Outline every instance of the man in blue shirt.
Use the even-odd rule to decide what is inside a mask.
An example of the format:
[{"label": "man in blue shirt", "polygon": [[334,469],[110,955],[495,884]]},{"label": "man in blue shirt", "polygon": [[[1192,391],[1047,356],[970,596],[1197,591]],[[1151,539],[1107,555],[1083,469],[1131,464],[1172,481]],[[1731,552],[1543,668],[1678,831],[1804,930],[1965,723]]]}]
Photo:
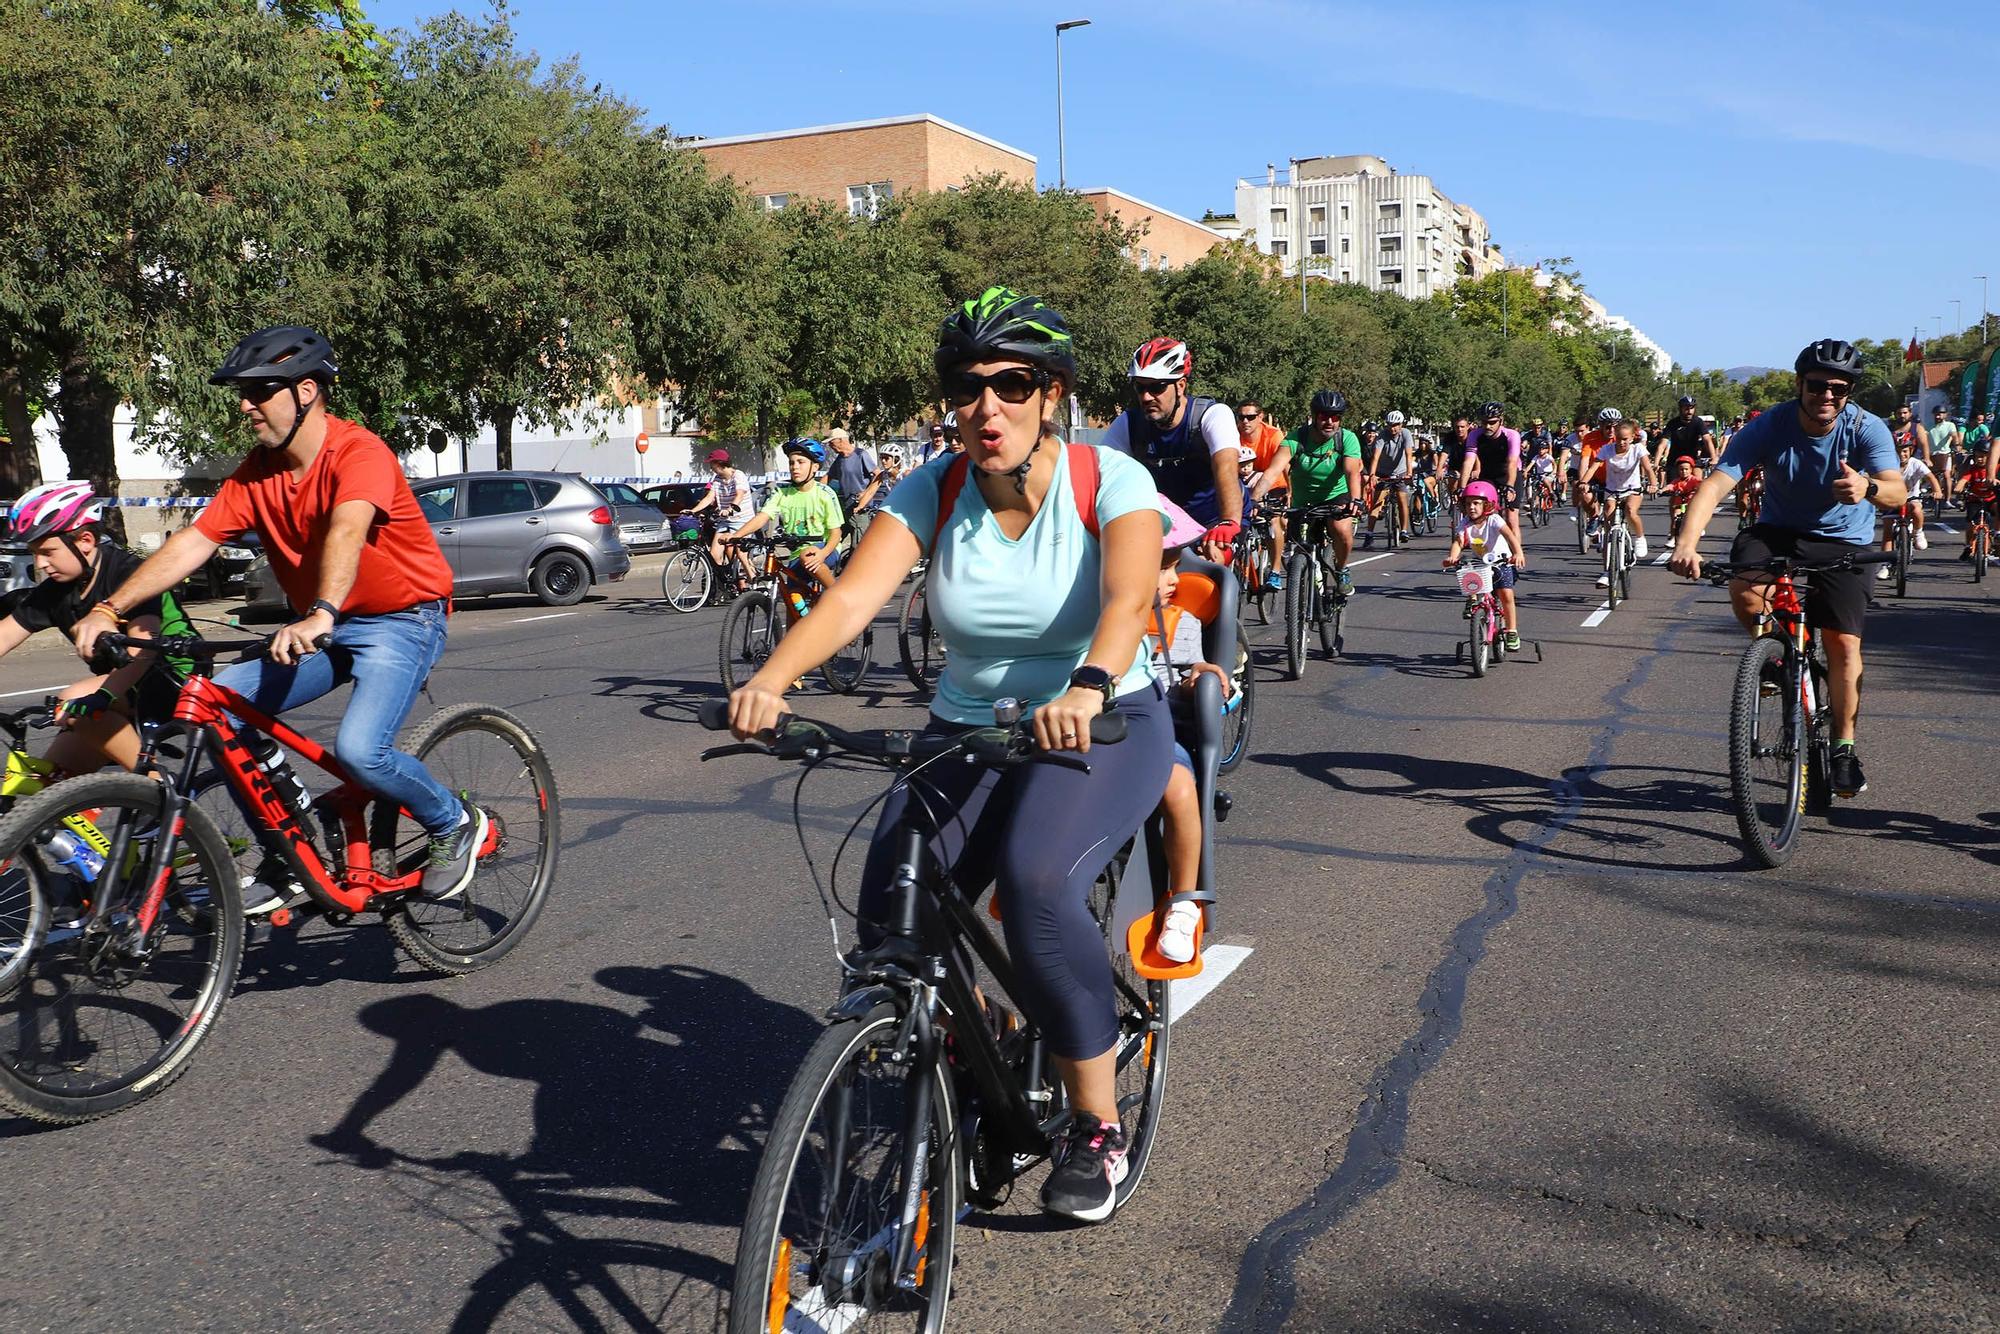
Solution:
[{"label": "man in blue shirt", "polygon": [[[1721,460],[1690,501],[1669,566],[1689,578],[1698,577],[1702,563],[1696,546],[1720,502],[1751,468],[1763,466],[1765,493],[1759,522],[1741,531],[1731,549],[1731,564],[1759,563],[1781,555],[1812,561],[1864,553],[1873,541],[1878,512],[1901,507],[1907,492],[1887,423],[1847,401],[1862,368],[1852,345],[1827,338],[1802,350],[1795,362],[1799,399],[1761,414],[1732,436]],[[1808,622],[1818,630],[1827,655],[1834,752],[1829,779],[1838,796],[1854,797],[1867,789],[1853,744],[1862,667],[1861,642],[1871,582],[1863,569],[1844,569],[1812,573],[1804,603]],[[1732,603],[1739,622],[1752,633],[1768,606],[1771,581],[1752,576],[1731,582]]]}]

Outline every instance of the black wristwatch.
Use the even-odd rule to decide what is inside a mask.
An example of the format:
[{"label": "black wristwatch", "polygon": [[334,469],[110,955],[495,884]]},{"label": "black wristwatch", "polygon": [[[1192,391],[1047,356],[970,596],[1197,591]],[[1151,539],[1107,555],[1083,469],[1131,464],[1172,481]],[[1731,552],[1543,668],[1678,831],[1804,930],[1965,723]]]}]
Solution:
[{"label": "black wristwatch", "polygon": [[1097,690],[1102,693],[1106,710],[1110,708],[1116,700],[1115,691],[1117,680],[1112,673],[1101,667],[1087,663],[1073,670],[1069,678],[1069,684],[1073,687]]},{"label": "black wristwatch", "polygon": [[1864,496],[1864,500],[1872,502],[1876,499],[1879,491],[1879,484],[1877,480],[1871,478],[1868,483]]},{"label": "black wristwatch", "polygon": [[317,599],[308,607],[308,614],[317,611],[323,610],[333,619],[338,620],[339,608],[326,599]]}]

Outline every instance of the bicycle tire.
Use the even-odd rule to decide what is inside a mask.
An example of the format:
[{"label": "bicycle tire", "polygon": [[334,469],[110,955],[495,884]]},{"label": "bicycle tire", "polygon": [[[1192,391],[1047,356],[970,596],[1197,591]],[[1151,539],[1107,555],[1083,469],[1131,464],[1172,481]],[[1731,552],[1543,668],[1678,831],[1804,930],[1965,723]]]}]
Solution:
[{"label": "bicycle tire", "polygon": [[[810,1152],[816,1127],[824,1145],[840,1140],[843,1175],[854,1192],[864,1173],[847,1159],[855,1124],[864,1117],[886,1141],[879,1156],[889,1180],[875,1183],[873,1202],[850,1192],[837,1208],[804,1209],[793,1227],[798,1231],[836,1216],[865,1245],[890,1248],[901,1227],[897,1192],[906,1118],[903,1106],[884,1107],[879,1117],[872,1115],[872,1101],[879,1093],[885,1101],[900,1021],[897,1007],[884,1002],[862,1018],[841,1021],[823,1031],[808,1052],[779,1107],[759,1163],[737,1249],[728,1320],[729,1334],[764,1334],[767,1330],[830,1327],[855,1304],[831,1302],[810,1275],[829,1248],[822,1236],[801,1247],[787,1233],[787,1204],[799,1173],[830,1161],[831,1152]],[[932,1084],[928,1198],[920,1216],[924,1229],[921,1291],[913,1294],[882,1281],[870,1296],[919,1301],[920,1329],[930,1334],[943,1330],[950,1291],[956,1225],[964,1190],[955,1093],[940,1043],[930,1071],[907,1071],[902,1080],[921,1077]],[[837,1107],[826,1120],[846,1123],[817,1127],[818,1115],[842,1083]],[[791,1321],[791,1307],[804,1305],[812,1297],[814,1309]],[[880,1206],[880,1215],[857,1216],[871,1203]],[[840,1252],[843,1262],[853,1257],[859,1246]],[[781,1276],[785,1281],[782,1303],[775,1290]],[[837,1326],[845,1329],[854,1319],[848,1315]],[[862,1080],[863,1070],[884,1072]]]},{"label": "bicycle tire", "polygon": [[1346,600],[1333,590],[1327,590],[1314,599],[1319,603],[1314,621],[1318,639],[1323,653],[1332,658],[1339,657],[1341,646],[1341,630]]},{"label": "bicycle tire", "polygon": [[1310,584],[1311,574],[1308,560],[1303,552],[1295,550],[1287,556],[1286,582],[1284,608],[1285,626],[1285,659],[1287,680],[1297,681],[1301,678],[1305,655],[1304,644],[1305,624],[1311,592]]},{"label": "bicycle tire", "polygon": [[719,676],[724,689],[732,692],[739,686],[738,674],[745,680],[767,661],[781,634],[773,601],[769,592],[758,590],[739,597],[731,606],[722,623],[718,660]]},{"label": "bicycle tire", "polygon": [[1621,552],[1621,559],[1618,570],[1617,583],[1621,600],[1629,600],[1631,596],[1632,574],[1637,564],[1637,559],[1630,552],[1632,541],[1629,535],[1621,545],[1625,550]]},{"label": "bicycle tire", "polygon": [[[51,1124],[74,1124],[114,1113],[162,1091],[184,1073],[228,1003],[243,957],[244,921],[234,862],[205,812],[189,807],[179,837],[149,954],[141,961],[116,951],[107,935],[77,922],[66,928],[53,924],[9,994],[0,998],[0,1107]],[[58,879],[82,894],[73,877],[50,869],[38,838],[83,811],[100,830],[114,829],[118,810],[132,813],[135,830],[128,867],[142,875],[159,827],[165,785],[138,774],[111,773],[75,777],[19,803],[0,825],[0,866],[32,860],[44,876],[44,893],[53,896]]]},{"label": "bicycle tire", "polygon": [[1270,624],[1269,601],[1272,591],[1269,584],[1270,576],[1273,567],[1272,548],[1268,537],[1260,533],[1252,548],[1251,565],[1254,592],[1251,597],[1261,626]]},{"label": "bicycle tire", "polygon": [[[1784,640],[1769,635],[1755,640],[1742,654],[1733,688],[1729,740],[1731,795],[1738,826],[1751,859],[1767,868],[1781,866],[1795,851],[1804,811],[1807,758],[1802,701]],[[1775,676],[1781,684],[1777,693],[1766,695],[1762,687],[1767,676]]]},{"label": "bicycle tire", "polygon": [[32,859],[21,859],[0,868],[0,1002],[9,995],[27,971],[29,962],[45,939],[50,921],[49,898],[43,888],[41,871]]},{"label": "bicycle tire", "polygon": [[716,579],[716,572],[705,551],[692,547],[684,547],[668,556],[662,571],[662,596],[673,610],[683,613],[691,613],[707,605],[713,596]]},{"label": "bicycle tire", "polygon": [[1895,543],[1894,580],[1896,596],[1904,598],[1907,594],[1907,582],[1911,558],[1911,541],[1907,529],[1899,529]]},{"label": "bicycle tire", "polygon": [[858,689],[872,663],[874,643],[874,626],[871,622],[853,639],[839,649],[821,665],[820,673],[828,688],[839,694],[852,694]]},{"label": "bicycle tire", "polygon": [[1469,619],[1468,640],[1469,655],[1472,675],[1476,678],[1484,677],[1487,671],[1490,643],[1488,635],[1489,613],[1483,606],[1475,606]]},{"label": "bicycle tire", "polygon": [[1231,678],[1235,688],[1234,706],[1225,714],[1222,731],[1222,756],[1218,765],[1219,772],[1228,773],[1235,769],[1246,755],[1252,728],[1255,697],[1255,670],[1246,633],[1238,626],[1236,652],[1237,661]]},{"label": "bicycle tire", "polygon": [[1983,582],[1990,557],[1990,532],[1982,528],[1975,536],[1973,545],[1972,568],[1972,580],[1976,583]]},{"label": "bicycle tire", "polygon": [[1581,505],[1572,505],[1576,533],[1576,542],[1578,554],[1587,555],[1589,551],[1588,519]]},{"label": "bicycle tire", "polygon": [[1609,576],[1607,587],[1607,601],[1610,608],[1615,610],[1622,599],[1621,581],[1623,572],[1623,540],[1624,530],[1622,521],[1611,525],[1605,536],[1604,558],[1606,571]]},{"label": "bicycle tire", "polygon": [[943,644],[930,619],[926,597],[927,575],[919,574],[905,599],[898,615],[898,650],[903,671],[916,689],[926,692],[934,691],[945,661]]},{"label": "bicycle tire", "polygon": [[1114,1211],[1122,1208],[1139,1187],[1158,1140],[1164,1109],[1171,1043],[1171,991],[1167,981],[1141,978],[1133,968],[1124,931],[1118,929],[1117,898],[1122,880],[1122,864],[1115,858],[1093,883],[1086,904],[1102,930],[1112,966],[1118,1016],[1114,1083],[1122,1128],[1127,1136],[1126,1175],[1116,1188]]},{"label": "bicycle tire", "polygon": [[[494,706],[471,703],[443,709],[424,723],[407,743],[407,752],[425,763],[437,780],[485,812],[500,831],[494,851],[480,859],[474,879],[458,897],[438,903],[409,893],[385,909],[385,921],[394,939],[415,962],[435,973],[460,976],[486,968],[519,946],[544,909],[557,870],[560,842],[560,806],[551,761],[538,739],[516,716]],[[420,868],[427,853],[428,836],[392,802],[378,800],[373,809],[370,834],[378,871],[401,875]],[[462,739],[477,735],[497,739],[500,749],[470,750]]]}]

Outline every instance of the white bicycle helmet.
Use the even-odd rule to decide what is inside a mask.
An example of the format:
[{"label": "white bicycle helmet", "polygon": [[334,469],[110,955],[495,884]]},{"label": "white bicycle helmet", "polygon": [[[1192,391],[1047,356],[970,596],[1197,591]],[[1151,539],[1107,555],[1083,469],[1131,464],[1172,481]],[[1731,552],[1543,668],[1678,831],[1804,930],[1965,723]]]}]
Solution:
[{"label": "white bicycle helmet", "polygon": [[1622,411],[1612,407],[1606,407],[1601,410],[1597,416],[1598,423],[1602,426],[1614,425],[1623,420]]},{"label": "white bicycle helmet", "polygon": [[1141,345],[1134,353],[1127,373],[1129,379],[1151,381],[1175,381],[1191,376],[1192,358],[1187,346],[1179,340],[1163,336],[1154,338]]}]

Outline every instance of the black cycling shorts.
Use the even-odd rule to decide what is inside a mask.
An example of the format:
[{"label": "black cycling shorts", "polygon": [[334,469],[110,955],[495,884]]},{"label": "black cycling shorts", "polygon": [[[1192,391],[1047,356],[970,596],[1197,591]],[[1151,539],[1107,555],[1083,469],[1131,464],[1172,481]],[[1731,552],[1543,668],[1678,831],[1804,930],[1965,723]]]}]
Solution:
[{"label": "black cycling shorts", "polygon": [[[1861,636],[1872,595],[1873,569],[1865,566],[1857,569],[1814,572],[1801,578],[1807,585],[1803,602],[1809,624],[1817,628]],[[1759,563],[1779,556],[1811,561],[1865,553],[1874,549],[1869,545],[1816,537],[1758,522],[1738,532],[1731,549],[1731,563]]]}]

